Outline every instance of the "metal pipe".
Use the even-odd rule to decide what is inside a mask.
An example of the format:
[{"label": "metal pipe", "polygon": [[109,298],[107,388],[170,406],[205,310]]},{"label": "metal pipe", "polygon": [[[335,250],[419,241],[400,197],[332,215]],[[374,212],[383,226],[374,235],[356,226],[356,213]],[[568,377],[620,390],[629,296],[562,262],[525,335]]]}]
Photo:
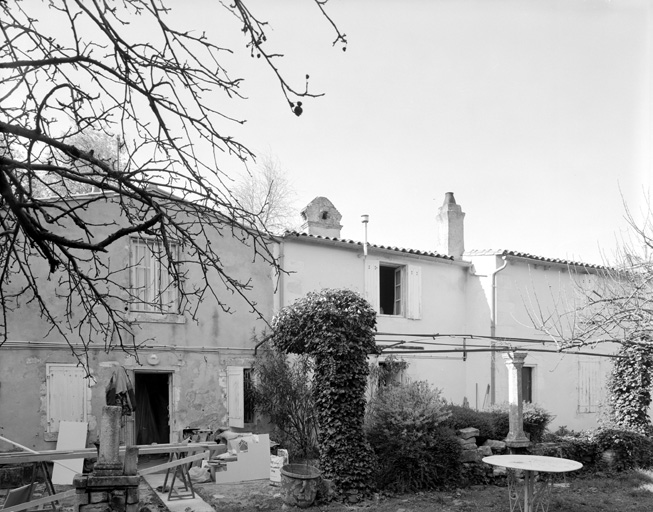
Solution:
[{"label": "metal pipe", "polygon": [[[497,312],[497,292],[496,275],[500,272],[505,269],[508,263],[506,256],[504,254],[503,258],[504,262],[502,266],[496,269],[490,273],[491,283],[491,290],[490,333],[490,337],[493,338],[496,336]],[[490,402],[492,406],[496,403],[496,352],[492,350],[490,361],[490,383],[491,389]]]}]

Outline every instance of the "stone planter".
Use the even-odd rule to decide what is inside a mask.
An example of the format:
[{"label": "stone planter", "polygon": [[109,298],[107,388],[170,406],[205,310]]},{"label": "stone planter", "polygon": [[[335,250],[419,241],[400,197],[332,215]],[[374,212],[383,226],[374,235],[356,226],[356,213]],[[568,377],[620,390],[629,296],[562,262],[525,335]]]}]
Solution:
[{"label": "stone planter", "polygon": [[301,464],[288,464],[281,467],[281,493],[283,501],[286,505],[307,508],[314,502],[318,489],[321,473],[318,469],[312,466]]}]

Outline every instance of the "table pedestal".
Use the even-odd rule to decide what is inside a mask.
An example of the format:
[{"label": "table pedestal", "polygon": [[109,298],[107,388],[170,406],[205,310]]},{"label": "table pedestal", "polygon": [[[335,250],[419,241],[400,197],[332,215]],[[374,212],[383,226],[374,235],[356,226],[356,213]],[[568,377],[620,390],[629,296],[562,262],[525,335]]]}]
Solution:
[{"label": "table pedestal", "polygon": [[[552,481],[551,474],[541,475],[534,471],[525,470],[521,471],[507,468],[507,478],[510,506],[510,512],[547,512],[549,507],[551,493]],[[517,475],[518,472],[523,473],[523,482]]]}]

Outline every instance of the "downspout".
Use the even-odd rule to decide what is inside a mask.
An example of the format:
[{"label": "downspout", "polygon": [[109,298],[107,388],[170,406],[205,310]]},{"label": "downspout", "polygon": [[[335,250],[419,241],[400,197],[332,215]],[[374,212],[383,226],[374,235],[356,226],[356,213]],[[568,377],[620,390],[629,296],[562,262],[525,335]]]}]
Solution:
[{"label": "downspout", "polygon": [[[494,348],[494,337],[496,336],[497,314],[497,286],[496,275],[500,272],[505,269],[508,263],[506,255],[502,256],[504,262],[502,266],[495,269],[494,271],[490,273],[491,281],[490,321],[490,332],[491,342]],[[496,380],[496,350],[491,350],[490,372],[491,370],[490,379],[490,402],[492,406],[496,403],[496,390],[495,386]]]},{"label": "downspout", "polygon": [[[277,263],[279,270],[276,279],[275,288],[273,291],[273,315],[276,315],[280,311],[284,304],[283,300],[284,298],[284,274],[283,270],[284,258],[284,246],[285,240],[281,237],[273,249],[273,255]],[[256,356],[258,348],[269,340],[273,336],[270,334],[257,343],[254,349],[254,356]],[[273,283],[275,277],[273,274]]]}]

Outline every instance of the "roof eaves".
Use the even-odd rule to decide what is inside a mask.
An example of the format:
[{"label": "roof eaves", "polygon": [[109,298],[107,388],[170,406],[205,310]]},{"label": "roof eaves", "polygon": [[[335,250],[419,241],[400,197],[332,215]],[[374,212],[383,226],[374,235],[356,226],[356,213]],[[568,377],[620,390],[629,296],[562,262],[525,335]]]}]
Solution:
[{"label": "roof eaves", "polygon": [[[329,241],[342,246],[363,247],[363,242],[347,239],[308,234],[295,231],[286,231],[282,237],[286,239],[292,237],[302,240],[320,242]],[[452,256],[444,255],[438,253],[413,249],[403,248],[392,246],[381,245],[368,243],[368,248],[426,257],[441,259],[451,261],[455,260]]]}]

